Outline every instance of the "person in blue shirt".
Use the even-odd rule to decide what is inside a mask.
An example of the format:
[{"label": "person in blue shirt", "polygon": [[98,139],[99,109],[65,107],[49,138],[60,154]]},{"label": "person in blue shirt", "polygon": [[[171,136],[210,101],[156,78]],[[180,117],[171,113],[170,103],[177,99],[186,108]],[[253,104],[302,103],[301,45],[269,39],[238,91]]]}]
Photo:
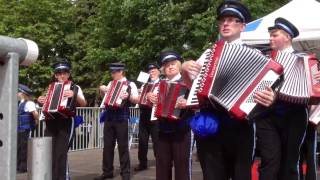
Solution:
[{"label": "person in blue shirt", "polygon": [[19,84],[18,89],[18,96],[20,100],[20,102],[18,108],[18,126],[17,159],[17,170],[20,174],[21,173],[27,172],[27,143],[30,136],[31,131],[33,130],[38,123],[39,115],[38,111],[37,111],[35,103],[32,100],[32,96],[33,92],[32,91],[28,86],[21,84]]}]

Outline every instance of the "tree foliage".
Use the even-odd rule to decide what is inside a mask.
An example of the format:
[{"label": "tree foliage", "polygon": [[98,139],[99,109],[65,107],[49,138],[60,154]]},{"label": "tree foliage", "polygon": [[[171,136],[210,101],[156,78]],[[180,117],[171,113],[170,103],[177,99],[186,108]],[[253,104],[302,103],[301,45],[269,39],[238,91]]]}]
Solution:
[{"label": "tree foliage", "polygon": [[[135,80],[140,70],[144,70],[145,64],[157,61],[160,52],[167,49],[173,49],[181,53],[185,59],[196,59],[207,46],[217,38],[216,15],[216,8],[223,1],[205,0],[54,0],[14,0],[0,0],[0,15],[3,19],[0,23],[0,34],[15,37],[22,37],[33,40],[39,45],[40,55],[37,62],[31,66],[20,70],[20,82],[31,86],[36,95],[40,95],[48,85],[52,75],[51,66],[54,62],[54,57],[60,56],[65,57],[71,61],[73,66],[72,73],[73,79],[82,87],[90,105],[94,105],[97,101],[97,87],[110,80],[107,65],[112,62],[121,61],[127,65],[127,75],[131,80]],[[265,0],[244,0],[243,3],[247,5],[251,11],[254,20],[265,15],[287,3],[288,0],[269,1]]]}]

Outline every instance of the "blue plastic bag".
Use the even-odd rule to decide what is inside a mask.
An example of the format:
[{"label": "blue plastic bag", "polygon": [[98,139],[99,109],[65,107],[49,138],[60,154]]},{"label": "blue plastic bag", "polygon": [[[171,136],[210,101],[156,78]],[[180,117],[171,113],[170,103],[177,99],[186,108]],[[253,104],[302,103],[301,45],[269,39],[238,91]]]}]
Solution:
[{"label": "blue plastic bag", "polygon": [[219,122],[218,117],[213,114],[209,112],[198,112],[190,119],[189,124],[193,132],[197,135],[201,137],[213,136],[214,135],[218,132],[219,124]]},{"label": "blue plastic bag", "polygon": [[100,123],[104,123],[105,119],[106,121],[107,115],[107,111],[105,110],[101,112],[99,117],[99,121]]},{"label": "blue plastic bag", "polygon": [[74,124],[75,128],[76,128],[82,124],[83,124],[83,117],[81,116],[75,116],[74,119]]},{"label": "blue plastic bag", "polygon": [[130,117],[129,120],[130,123],[134,124],[135,123],[139,123],[139,118],[137,117]]}]

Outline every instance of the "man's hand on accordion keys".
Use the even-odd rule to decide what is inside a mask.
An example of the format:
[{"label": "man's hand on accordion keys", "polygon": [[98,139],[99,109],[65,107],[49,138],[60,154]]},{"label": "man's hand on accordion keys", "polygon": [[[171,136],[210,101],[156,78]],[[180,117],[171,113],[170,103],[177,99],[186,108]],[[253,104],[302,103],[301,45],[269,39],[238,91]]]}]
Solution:
[{"label": "man's hand on accordion keys", "polygon": [[108,90],[107,86],[103,85],[102,85],[99,87],[100,93],[103,97],[105,94],[105,92],[106,94]]},{"label": "man's hand on accordion keys", "polygon": [[186,99],[182,97],[178,97],[177,101],[176,102],[175,108],[181,109],[185,109],[186,107],[187,100]]},{"label": "man's hand on accordion keys", "polygon": [[274,102],[275,98],[275,94],[271,88],[270,87],[266,87],[266,89],[262,91],[259,91],[254,94],[254,101],[259,104],[264,105],[262,106],[268,107]]},{"label": "man's hand on accordion keys", "polygon": [[191,60],[184,62],[182,65],[182,71],[181,73],[184,81],[188,88],[192,86],[192,80],[194,80],[200,72],[201,70],[201,65],[196,62],[192,60]]},{"label": "man's hand on accordion keys", "polygon": [[189,77],[191,80],[195,79],[198,74],[199,74],[201,69],[201,65],[200,65],[194,61],[192,60],[188,60],[190,61],[185,61],[187,62],[183,63],[182,68],[183,71],[187,72]]},{"label": "man's hand on accordion keys", "polygon": [[67,90],[63,92],[63,96],[66,97],[71,98],[69,97],[73,97],[74,93],[72,90]]},{"label": "man's hand on accordion keys", "polygon": [[148,94],[146,95],[148,100],[152,103],[155,104],[157,103],[157,94],[156,94],[152,92],[148,92],[150,93],[146,93]]}]

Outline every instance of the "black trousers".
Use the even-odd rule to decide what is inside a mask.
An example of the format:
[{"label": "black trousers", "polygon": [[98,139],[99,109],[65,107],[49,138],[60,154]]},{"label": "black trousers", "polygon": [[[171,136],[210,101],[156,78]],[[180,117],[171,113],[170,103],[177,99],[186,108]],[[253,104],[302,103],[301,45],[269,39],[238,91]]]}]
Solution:
[{"label": "black trousers", "polygon": [[259,180],[298,180],[299,176],[298,165],[300,150],[305,133],[306,129],[307,121],[307,112],[305,107],[301,106],[295,106],[291,105],[286,108],[286,110],[282,110],[281,116],[274,111],[270,112],[268,115],[256,120],[257,128],[257,145],[259,153],[261,157],[261,165],[259,169]]},{"label": "black trousers", "polygon": [[303,144],[301,148],[300,155],[300,174],[300,180],[302,180],[304,179],[303,175],[302,171],[303,172],[302,166],[304,161],[306,161],[307,169],[306,173],[305,180],[317,180],[317,175],[316,177],[317,171],[316,147],[317,145],[317,126],[311,123],[308,123],[306,134]]},{"label": "black trousers", "polygon": [[141,110],[139,126],[139,136],[138,134],[139,142],[138,153],[139,165],[142,167],[147,167],[147,158],[148,148],[149,136],[151,136],[153,145],[154,156],[156,156],[156,148],[155,148],[158,141],[158,132],[159,134],[158,122],[156,121],[151,122],[150,120],[151,114],[151,109],[146,109],[148,110],[142,109]]},{"label": "black trousers", "polygon": [[74,123],[72,119],[55,119],[53,120],[46,120],[46,125],[45,136],[53,137],[52,138],[52,180],[66,180],[66,178],[69,178],[68,163],[67,164],[68,158],[68,151],[70,146],[71,146],[74,135]]},{"label": "black trousers", "polygon": [[215,136],[209,137],[204,138],[196,137],[197,149],[198,156],[203,173],[203,180],[230,180],[230,178],[233,180],[251,180],[251,168],[253,160],[254,152],[255,132],[254,128],[254,124],[249,122],[245,120],[240,121],[236,120],[232,120],[232,122],[220,122],[220,127],[218,132]]},{"label": "black trousers", "polygon": [[105,121],[104,126],[104,138],[103,159],[103,174],[106,175],[113,175],[114,165],[113,167],[114,156],[114,152],[116,141],[118,144],[118,150],[120,163],[121,173],[122,179],[130,179],[130,161],[128,145],[128,120],[116,120],[112,121]]},{"label": "black trousers", "polygon": [[172,168],[174,165],[174,170],[175,180],[191,180],[191,152],[192,154],[191,147],[191,130],[186,132],[179,132],[166,134],[164,133],[159,133],[159,140],[156,147],[157,151],[156,156],[156,180],[172,180]]},{"label": "black trousers", "polygon": [[18,132],[17,147],[17,170],[20,171],[24,172],[27,171],[27,163],[28,145],[28,141],[30,134],[30,130],[26,130],[24,131]]}]

